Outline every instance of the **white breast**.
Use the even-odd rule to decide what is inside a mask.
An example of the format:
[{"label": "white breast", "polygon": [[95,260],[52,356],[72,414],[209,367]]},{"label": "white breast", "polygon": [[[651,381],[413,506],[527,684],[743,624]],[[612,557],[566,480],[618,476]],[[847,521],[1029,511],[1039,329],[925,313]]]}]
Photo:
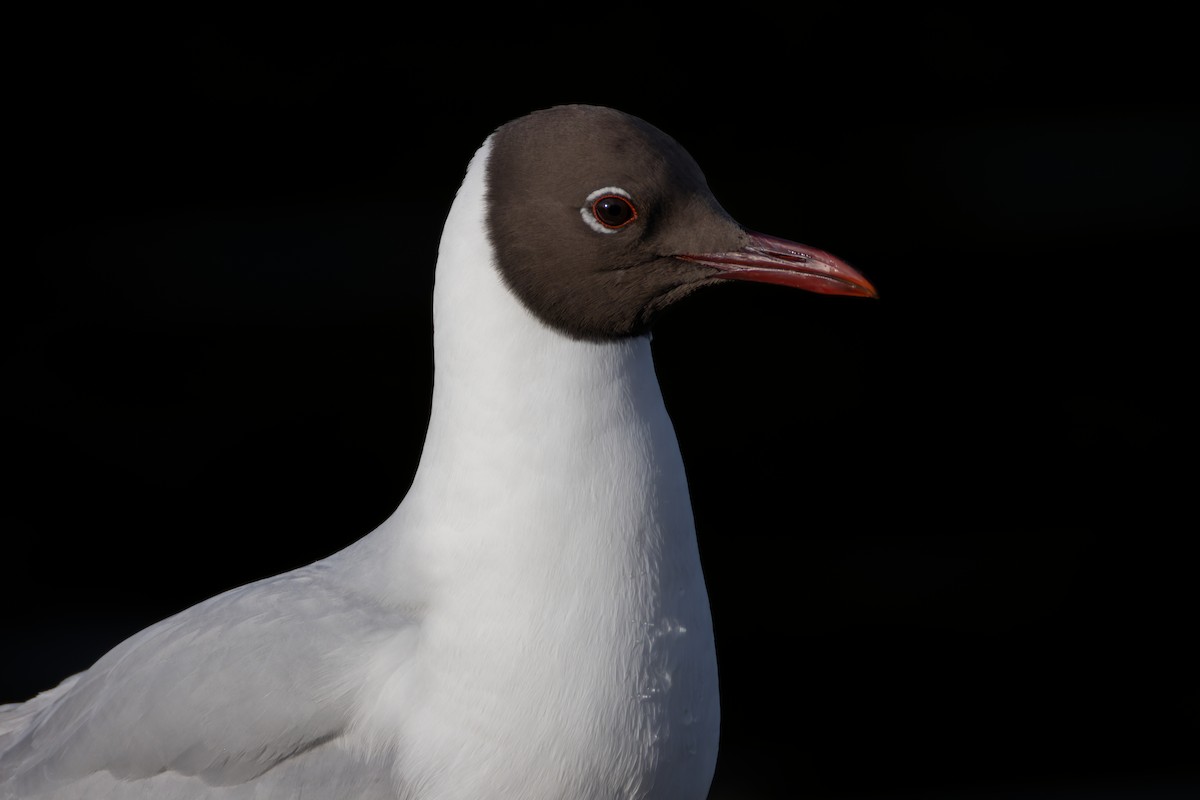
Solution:
[{"label": "white breast", "polygon": [[447,221],[440,249],[435,296],[435,384],[432,416],[419,472],[405,501],[369,544],[386,564],[392,601],[420,609],[424,619],[409,640],[378,652],[358,708],[357,729],[365,747],[395,749],[399,773],[420,798],[506,797],[537,798],[704,798],[715,766],[719,710],[711,623],[682,461],[657,383],[646,337],[601,344],[571,340],[535,320],[500,280],[486,232],[484,198],[488,143],[474,157]]}]

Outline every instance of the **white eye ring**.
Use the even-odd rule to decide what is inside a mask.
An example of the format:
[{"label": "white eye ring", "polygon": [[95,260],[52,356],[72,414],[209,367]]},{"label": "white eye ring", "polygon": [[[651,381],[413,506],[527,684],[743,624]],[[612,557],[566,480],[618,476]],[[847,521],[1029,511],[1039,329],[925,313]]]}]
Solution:
[{"label": "white eye ring", "polygon": [[[622,188],[615,186],[608,186],[595,190],[589,194],[580,210],[581,217],[585,223],[595,231],[606,234],[612,234],[618,232],[622,227],[613,227],[607,226],[597,219],[594,207],[595,202],[605,196],[617,195],[632,201],[631,195]],[[633,207],[631,202],[629,206]]]}]

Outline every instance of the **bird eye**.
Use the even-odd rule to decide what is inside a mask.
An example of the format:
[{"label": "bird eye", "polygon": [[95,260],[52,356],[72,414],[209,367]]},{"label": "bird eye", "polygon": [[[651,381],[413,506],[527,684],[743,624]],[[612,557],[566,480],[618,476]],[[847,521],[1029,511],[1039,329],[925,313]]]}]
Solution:
[{"label": "bird eye", "polygon": [[593,212],[596,218],[604,225],[611,228],[619,228],[633,221],[637,215],[632,203],[627,199],[618,195],[606,195],[596,200],[593,204]]},{"label": "bird eye", "polygon": [[633,222],[639,215],[628,193],[618,187],[606,187],[590,193],[580,213],[586,223],[596,231],[604,233],[613,233]]}]

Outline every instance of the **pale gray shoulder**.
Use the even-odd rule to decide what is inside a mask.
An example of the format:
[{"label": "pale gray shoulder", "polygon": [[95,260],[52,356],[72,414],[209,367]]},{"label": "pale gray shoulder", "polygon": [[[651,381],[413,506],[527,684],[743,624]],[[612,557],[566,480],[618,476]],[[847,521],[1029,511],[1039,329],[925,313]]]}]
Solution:
[{"label": "pale gray shoulder", "polygon": [[95,772],[77,781],[33,788],[0,783],[0,800],[296,800],[300,798],[371,800],[396,800],[398,792],[404,797],[404,787],[397,788],[390,766],[343,750],[332,742],[314,747],[283,762],[251,781],[234,785],[213,785],[196,776],[188,776],[175,772],[166,772],[140,779],[124,779],[107,772]]},{"label": "pale gray shoulder", "polygon": [[52,688],[44,691],[26,702],[0,705],[0,756],[8,749],[10,745],[41,711],[54,703],[76,683],[82,674],[77,674],[68,677]]},{"label": "pale gray shoulder", "polygon": [[7,711],[11,729],[0,757],[0,797],[13,786],[59,785],[105,771],[116,779],[138,779],[162,773],[192,776],[210,786],[229,786],[253,779],[280,763],[337,740],[348,724],[354,701],[354,665],[364,662],[373,647],[413,621],[345,589],[319,564],[224,593],[150,627],[114,648],[89,670],[25,704]]}]

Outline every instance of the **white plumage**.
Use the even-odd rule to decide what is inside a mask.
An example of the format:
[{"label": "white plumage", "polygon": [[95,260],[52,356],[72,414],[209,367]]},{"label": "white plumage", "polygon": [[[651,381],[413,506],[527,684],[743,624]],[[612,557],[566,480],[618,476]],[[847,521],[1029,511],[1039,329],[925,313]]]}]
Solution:
[{"label": "white plumage", "polygon": [[654,374],[647,336],[600,344],[557,335],[531,316],[499,280],[484,223],[486,144],[476,155],[447,220],[439,255],[435,298],[435,379],[433,411],[421,464],[409,493],[393,517],[360,542],[320,563],[226,593],[149,628],[41,700],[3,712],[0,796],[8,798],[294,798],[301,797],[525,798],[703,798],[715,765],[719,717],[712,631],[681,458]]},{"label": "white plumage", "polygon": [[340,798],[363,800],[701,800],[708,792],[718,752],[719,702],[712,626],[681,455],[656,381],[648,334],[655,313],[701,286],[725,279],[765,281],[826,293],[871,296],[875,292],[859,273],[825,252],[742,229],[717,204],[694,161],[669,137],[641,121],[608,109],[574,106],[539,112],[500,128],[476,153],[448,216],[439,251],[434,302],[435,386],[424,452],[411,489],[396,512],[369,536],[324,561],[223,594],[149,628],[116,647],[89,670],[25,704],[0,709],[0,799],[95,800],[284,800]]}]

